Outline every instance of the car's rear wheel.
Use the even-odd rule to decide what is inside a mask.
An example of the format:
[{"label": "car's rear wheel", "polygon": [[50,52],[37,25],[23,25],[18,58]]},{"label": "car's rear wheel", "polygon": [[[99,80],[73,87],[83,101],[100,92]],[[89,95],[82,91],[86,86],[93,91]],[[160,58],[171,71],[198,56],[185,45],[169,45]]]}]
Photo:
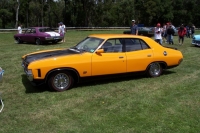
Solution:
[{"label": "car's rear wheel", "polygon": [[54,73],[50,75],[48,82],[49,87],[54,90],[60,92],[67,90],[71,88],[74,82],[74,78],[72,77],[70,73],[64,71],[60,71],[58,72],[54,72]]},{"label": "car's rear wheel", "polygon": [[40,45],[41,44],[41,40],[37,38],[35,41],[36,45]]},{"label": "car's rear wheel", "polygon": [[153,62],[155,63],[151,63],[148,68],[148,75],[151,77],[157,77],[161,75],[163,70],[162,66],[157,62]]}]

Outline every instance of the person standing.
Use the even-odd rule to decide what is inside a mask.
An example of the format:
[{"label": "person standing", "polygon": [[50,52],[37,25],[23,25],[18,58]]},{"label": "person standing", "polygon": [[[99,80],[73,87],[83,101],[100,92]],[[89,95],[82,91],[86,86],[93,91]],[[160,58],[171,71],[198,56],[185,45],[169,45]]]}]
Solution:
[{"label": "person standing", "polygon": [[167,30],[167,26],[164,22],[163,26],[162,35],[162,41],[166,43],[167,41],[167,37],[166,39],[167,35],[166,30]]},{"label": "person standing", "polygon": [[190,28],[187,24],[186,29],[186,37],[189,38],[190,38],[190,34],[189,33]]},{"label": "person standing", "polygon": [[166,35],[166,43],[170,43],[169,42],[168,38],[169,39],[167,32],[168,28],[169,28],[170,24],[168,21],[166,24],[166,30],[165,35],[166,33],[165,37]]},{"label": "person standing", "polygon": [[186,29],[183,24],[182,24],[178,30],[179,41],[179,45],[183,45],[184,40],[184,36],[185,36],[187,31],[186,30]]},{"label": "person standing", "polygon": [[18,29],[18,34],[22,34],[22,24],[19,24]]},{"label": "person standing", "polygon": [[62,24],[58,23],[58,33],[61,34],[61,25]]},{"label": "person standing", "polygon": [[134,35],[138,35],[138,27],[135,23],[135,20],[132,20],[132,26],[130,27],[131,31],[131,34]]},{"label": "person standing", "polygon": [[162,31],[160,25],[160,23],[158,23],[156,27],[154,29],[154,35],[155,41],[161,45],[162,45],[162,35],[161,37]]},{"label": "person standing", "polygon": [[191,38],[193,38],[195,32],[195,28],[197,28],[193,25],[195,24],[192,24],[191,31]]},{"label": "person standing", "polygon": [[66,34],[65,29],[66,27],[65,26],[62,22],[60,22],[62,27],[63,38],[62,42],[65,42],[65,32]]},{"label": "person standing", "polygon": [[174,29],[173,29],[171,24],[170,24],[168,29],[167,29],[168,43],[173,45],[174,44],[173,40],[173,36],[175,32]]},{"label": "person standing", "polygon": [[[61,22],[57,24],[59,25],[58,29],[58,32],[60,35],[61,36],[65,35],[63,33],[62,23]],[[64,40],[60,41],[63,42],[63,41]]]}]

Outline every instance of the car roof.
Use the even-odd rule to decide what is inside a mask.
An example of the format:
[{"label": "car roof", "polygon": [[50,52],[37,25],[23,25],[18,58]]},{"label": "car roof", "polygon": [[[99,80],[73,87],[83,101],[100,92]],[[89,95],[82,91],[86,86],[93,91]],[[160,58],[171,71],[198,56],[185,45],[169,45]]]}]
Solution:
[{"label": "car roof", "polygon": [[136,38],[145,39],[148,37],[138,35],[124,34],[92,34],[87,37],[94,37],[103,39],[116,38]]}]

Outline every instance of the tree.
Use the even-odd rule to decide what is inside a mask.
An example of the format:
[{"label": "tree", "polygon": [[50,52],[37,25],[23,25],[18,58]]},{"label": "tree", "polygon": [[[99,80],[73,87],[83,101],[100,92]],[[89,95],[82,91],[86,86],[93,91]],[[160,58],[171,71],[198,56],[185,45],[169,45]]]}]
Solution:
[{"label": "tree", "polygon": [[198,0],[0,0],[0,27],[6,28],[7,27],[17,27],[18,23],[26,23],[26,27],[31,26],[44,26],[57,27],[58,22],[65,22],[65,25],[70,26],[77,27],[98,26],[96,27],[128,26],[131,24],[131,20],[134,19],[139,23],[145,24],[145,26],[152,26],[159,22],[164,23],[171,21],[176,26],[180,25],[181,23],[188,24],[194,23],[197,27],[199,25],[198,22],[200,18],[200,7],[199,9],[200,1]]},{"label": "tree", "polygon": [[21,1],[17,0],[16,11],[16,18],[15,29],[18,25],[18,15],[20,6],[20,2]]},{"label": "tree", "polygon": [[10,10],[12,10],[12,4],[8,3],[10,2],[6,0],[1,0],[0,3],[0,12],[1,26],[2,28],[6,28],[7,21],[8,23],[11,19],[12,13]]}]

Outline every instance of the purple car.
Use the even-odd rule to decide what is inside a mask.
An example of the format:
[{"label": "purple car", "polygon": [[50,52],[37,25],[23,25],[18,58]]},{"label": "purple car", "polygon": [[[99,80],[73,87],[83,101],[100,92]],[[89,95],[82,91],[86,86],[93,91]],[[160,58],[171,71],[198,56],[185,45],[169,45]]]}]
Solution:
[{"label": "purple car", "polygon": [[31,28],[27,28],[27,29],[24,33],[20,34],[18,34],[14,35],[14,37],[16,41],[18,44],[21,43],[25,42],[30,43],[34,43],[38,45],[47,42],[45,43],[49,42],[56,43],[62,40],[63,38],[63,36],[53,30],[49,27],[29,27]]}]

